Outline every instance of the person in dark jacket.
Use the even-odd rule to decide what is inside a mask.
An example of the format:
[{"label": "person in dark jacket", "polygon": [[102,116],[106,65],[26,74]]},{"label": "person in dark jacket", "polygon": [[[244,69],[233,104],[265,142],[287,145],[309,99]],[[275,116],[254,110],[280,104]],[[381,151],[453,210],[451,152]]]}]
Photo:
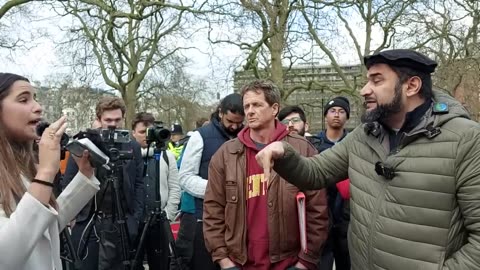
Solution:
[{"label": "person in dark jacket", "polygon": [[[349,198],[343,196],[339,189],[345,186],[340,184],[340,185],[329,186],[327,189],[331,228],[329,232],[329,237],[326,245],[323,251],[322,258],[319,265],[319,270],[332,270],[334,261],[336,270],[348,270],[351,268],[350,263],[350,258],[348,249],[347,234],[350,217]],[[314,143],[319,153],[332,147],[343,139],[348,133],[344,127],[350,115],[350,104],[348,99],[340,96],[334,98],[326,103],[324,109],[324,113],[326,124],[326,130],[320,132],[317,137],[320,143]],[[344,180],[347,189],[348,189],[349,180]]]},{"label": "person in dark jacket", "polygon": [[234,93],[226,96],[222,101],[216,112],[212,114],[210,123],[199,128],[191,134],[183,154],[179,171],[180,185],[184,192],[182,195],[181,210],[182,214],[177,241],[177,253],[184,265],[184,269],[200,269],[204,270],[217,269],[205,247],[202,228],[203,212],[203,200],[208,178],[208,168],[211,158],[224,142],[236,137],[238,133],[243,127],[244,115],[242,99],[239,94]]},{"label": "person in dark jacket", "polygon": [[[72,231],[72,238],[77,252],[87,243],[88,249],[85,256],[82,260],[81,270],[110,269],[123,269],[121,254],[120,238],[115,216],[113,191],[111,182],[107,187],[106,177],[108,173],[105,168],[98,168],[95,174],[101,182],[101,190],[94,199],[87,204],[77,216]],[[143,217],[144,201],[143,162],[140,145],[133,139],[130,143],[121,144],[121,151],[133,151],[133,159],[123,161],[123,173],[121,177],[121,197],[122,207],[125,214],[130,241],[133,243],[137,235],[139,223]],[[122,99],[117,97],[104,97],[97,103],[96,110],[97,119],[103,129],[113,126],[120,129],[123,125],[126,107]],[[64,184],[69,183],[77,172],[78,168],[72,157],[70,157],[64,177]],[[85,233],[89,226],[93,226],[93,215],[94,211],[101,211],[94,225],[94,229],[88,239]]]},{"label": "person in dark jacket", "polygon": [[[149,133],[149,129],[153,127],[156,122],[152,114],[145,112],[138,112],[132,122],[132,135],[140,145],[144,164],[145,201],[144,216],[139,227],[138,235],[141,235],[147,224],[148,219],[151,214],[155,213],[156,205],[156,189],[157,187],[160,195],[160,203],[161,211],[164,211],[168,220],[173,220],[178,209],[180,198],[180,189],[178,177],[178,171],[174,154],[167,150],[164,150],[162,145],[149,144],[148,137]],[[168,234],[163,228],[157,218],[147,229],[144,245],[140,249],[140,257],[141,262],[137,262],[137,270],[143,270],[143,254],[146,254],[149,269],[169,269],[170,261]],[[162,149],[158,158],[154,156],[156,147],[161,147]],[[137,248],[140,241],[139,237],[138,236],[136,246]],[[158,172],[156,171],[158,166]]]},{"label": "person in dark jacket", "polygon": [[[330,226],[329,235],[322,252],[322,257],[318,265],[320,270],[332,270],[334,259],[337,270],[350,269],[350,263],[347,240],[347,234],[349,218],[349,212],[348,199],[343,199],[336,186],[327,187]],[[341,141],[348,133],[344,128],[345,124],[349,117],[350,109],[348,98],[340,97],[336,97],[328,102],[325,106],[324,112],[327,128],[316,136],[310,136],[306,137],[315,147],[319,153],[333,146],[337,141]],[[308,130],[308,126],[305,113],[299,106],[287,106],[279,112],[278,118],[283,124],[287,125],[290,134],[296,134],[304,136]]]}]

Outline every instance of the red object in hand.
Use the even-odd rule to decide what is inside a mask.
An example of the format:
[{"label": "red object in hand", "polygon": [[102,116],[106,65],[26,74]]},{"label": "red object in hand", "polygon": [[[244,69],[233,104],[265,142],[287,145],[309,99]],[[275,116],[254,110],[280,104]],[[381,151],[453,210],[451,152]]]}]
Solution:
[{"label": "red object in hand", "polygon": [[341,181],[336,184],[337,189],[339,192],[341,196],[344,200],[350,199],[350,179],[346,179],[342,181]]}]

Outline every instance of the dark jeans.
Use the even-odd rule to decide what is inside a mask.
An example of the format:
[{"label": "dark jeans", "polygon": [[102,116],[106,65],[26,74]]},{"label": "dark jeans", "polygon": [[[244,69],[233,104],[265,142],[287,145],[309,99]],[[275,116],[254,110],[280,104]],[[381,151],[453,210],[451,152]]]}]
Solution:
[{"label": "dark jeans", "polygon": [[347,235],[348,225],[346,226],[342,226],[334,227],[331,229],[327,243],[323,251],[321,259],[319,266],[319,270],[332,270],[334,261],[335,263],[336,270],[351,270],[350,258],[349,254],[348,247]]},{"label": "dark jeans", "polygon": [[[147,229],[144,245],[139,256],[140,260],[137,270],[144,270],[143,263],[144,254],[146,253],[148,262],[149,270],[168,270],[170,263],[170,253],[169,248],[168,237],[162,228],[161,224],[155,223]],[[145,226],[145,223],[143,223],[139,226],[138,237],[140,237],[143,230]]]},{"label": "dark jeans", "polygon": [[[203,236],[203,222],[197,222],[195,215],[184,213],[181,219],[180,226],[176,242],[176,248],[178,257],[181,259],[183,265],[183,269],[188,270],[216,270],[220,269],[218,265],[213,262],[210,254],[206,249]],[[171,270],[179,269],[172,261]]]},{"label": "dark jeans", "polygon": [[[98,218],[95,225],[95,229],[93,229],[88,240],[86,238],[86,232],[82,239],[83,232],[86,231],[87,222],[77,223],[72,230],[72,241],[78,254],[87,241],[87,249],[84,258],[79,258],[82,262],[81,270],[123,270],[124,268],[122,264],[122,249],[120,233],[118,226],[111,218]],[[129,240],[127,235],[127,246]]]}]

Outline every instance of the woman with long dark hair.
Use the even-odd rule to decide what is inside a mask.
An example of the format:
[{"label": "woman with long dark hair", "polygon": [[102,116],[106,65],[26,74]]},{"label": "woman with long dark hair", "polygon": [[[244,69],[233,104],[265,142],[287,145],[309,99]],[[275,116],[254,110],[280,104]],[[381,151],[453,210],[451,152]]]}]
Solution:
[{"label": "woman with long dark hair", "polygon": [[11,270],[61,270],[59,233],[66,225],[94,195],[99,189],[99,182],[94,176],[94,171],[88,160],[88,150],[80,157],[75,157],[80,171],[75,178],[59,197],[55,198],[52,192],[54,178],[59,169],[60,159],[60,139],[67,126],[65,116],[51,124],[44,132],[39,141],[38,148],[38,161],[32,147],[35,140],[39,139],[36,133],[36,127],[41,118],[42,108],[35,99],[35,90],[27,79],[18,75],[7,73],[0,73],[0,269]]}]

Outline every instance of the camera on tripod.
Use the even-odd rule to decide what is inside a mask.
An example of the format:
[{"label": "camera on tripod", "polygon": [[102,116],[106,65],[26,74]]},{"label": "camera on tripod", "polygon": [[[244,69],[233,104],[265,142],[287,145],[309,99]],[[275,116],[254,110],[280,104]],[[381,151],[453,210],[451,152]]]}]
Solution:
[{"label": "camera on tripod", "polygon": [[146,138],[147,144],[155,143],[157,147],[160,147],[170,140],[171,134],[171,132],[163,126],[163,122],[159,121],[155,121],[153,126],[147,129],[146,132]]},{"label": "camera on tripod", "polygon": [[71,153],[76,156],[82,156],[84,150],[88,150],[90,154],[90,161],[93,167],[102,167],[109,169],[109,163],[124,160],[130,160],[134,158],[132,149],[122,150],[124,145],[130,143],[131,139],[130,130],[117,129],[113,126],[111,126],[106,129],[89,129],[80,132],[73,137],[75,140],[69,143],[66,148]]},{"label": "camera on tripod", "polygon": [[131,135],[129,130],[116,129],[115,126],[111,126],[106,129],[100,129],[99,133],[106,152],[105,154],[109,157],[111,161],[124,160],[129,160],[133,159],[133,152],[131,149],[127,151],[121,149],[123,144],[128,144],[131,140]]},{"label": "camera on tripod", "polygon": [[[95,198],[94,210],[89,224],[82,233],[82,239],[90,239],[93,229],[94,231],[96,221],[101,217],[101,212],[108,213],[111,224],[119,224],[116,228],[120,241],[119,249],[121,253],[122,263],[125,270],[130,269],[130,251],[128,230],[126,213],[127,209],[124,190],[124,184],[128,176],[123,169],[129,164],[123,160],[134,160],[133,146],[130,145],[131,139],[130,131],[116,128],[115,126],[110,126],[106,129],[89,129],[80,132],[74,136],[74,140],[66,146],[73,156],[81,157],[86,149],[89,151],[89,160],[93,167],[97,168],[95,174],[97,178],[101,183],[101,192]],[[88,249],[88,240],[80,244],[77,250],[77,257],[82,259],[86,256]]]}]

